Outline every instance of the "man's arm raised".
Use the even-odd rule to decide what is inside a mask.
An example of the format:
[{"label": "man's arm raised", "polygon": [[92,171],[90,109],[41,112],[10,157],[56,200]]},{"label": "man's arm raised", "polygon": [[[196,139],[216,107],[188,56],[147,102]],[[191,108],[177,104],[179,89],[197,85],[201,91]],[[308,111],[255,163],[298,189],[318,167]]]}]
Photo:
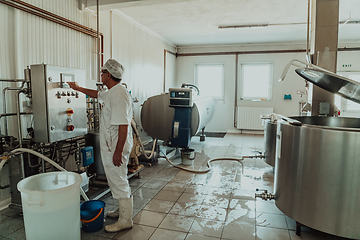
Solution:
[{"label": "man's arm raised", "polygon": [[75,82],[67,82],[71,88],[75,90],[76,91],[82,92],[83,93],[91,97],[92,98],[97,98],[98,92],[97,90],[94,90],[81,87]]}]

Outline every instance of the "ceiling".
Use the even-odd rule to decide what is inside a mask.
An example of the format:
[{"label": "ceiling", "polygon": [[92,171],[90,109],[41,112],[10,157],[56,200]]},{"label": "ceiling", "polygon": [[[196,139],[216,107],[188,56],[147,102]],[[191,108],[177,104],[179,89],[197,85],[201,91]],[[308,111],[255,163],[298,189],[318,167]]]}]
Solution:
[{"label": "ceiling", "polygon": [[[308,0],[185,0],[101,0],[100,10],[116,9],[135,21],[171,42],[176,46],[203,45],[214,44],[219,45],[257,43],[282,43],[287,42],[306,43],[307,27]],[[360,42],[360,0],[339,0],[340,5],[339,16],[340,23],[339,30],[339,42]],[[219,26],[250,25],[259,25],[268,23],[268,27],[252,27],[219,29]],[[96,0],[87,0],[85,5],[89,8],[96,10]]]}]

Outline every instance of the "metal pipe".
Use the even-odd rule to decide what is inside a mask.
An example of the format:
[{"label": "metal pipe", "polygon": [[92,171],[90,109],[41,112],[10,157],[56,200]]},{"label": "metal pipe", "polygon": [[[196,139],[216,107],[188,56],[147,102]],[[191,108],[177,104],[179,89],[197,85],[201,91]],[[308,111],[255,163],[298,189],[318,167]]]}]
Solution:
[{"label": "metal pipe", "polygon": [[[307,39],[306,52],[306,56],[309,56],[309,39],[310,33],[309,33],[310,17],[310,4],[311,0],[308,0],[308,8],[307,23]],[[307,60],[310,61],[310,58]]]},{"label": "metal pipe", "polygon": [[177,57],[177,53],[172,52],[166,49],[164,49],[164,81],[163,90],[164,94],[166,91],[165,87],[166,79],[166,53],[168,53],[174,55],[176,57]]},{"label": "metal pipe", "polygon": [[[20,149],[22,146],[22,128],[21,123],[20,106],[20,93],[24,93],[25,91],[24,89],[17,91],[17,115],[18,133],[18,138]],[[24,162],[23,154],[20,155],[21,161],[21,168],[22,178],[25,178],[25,172],[24,167],[25,169]]]},{"label": "metal pipe", "polygon": [[248,54],[252,54],[277,53],[291,53],[306,52],[306,50],[304,49],[299,49],[297,50],[277,50],[259,51],[244,51],[226,52],[216,52],[198,53],[189,53],[177,54],[178,57],[191,56],[202,56],[221,55],[233,55],[237,54],[241,55]]},{"label": "metal pipe", "polygon": [[165,49],[166,52],[175,56],[176,57],[179,55],[176,53]]},{"label": "metal pipe", "polygon": [[[284,80],[291,65],[298,67],[303,67],[305,66],[306,68],[318,70],[322,71],[332,76],[339,77],[339,75],[335,74],[332,72],[326,69],[319,67],[316,65],[311,63],[307,63],[296,59],[294,59],[288,63],[285,67],[279,80],[280,81],[284,81]],[[343,77],[341,77],[344,79],[347,79]],[[318,53],[319,55],[319,50]],[[317,59],[319,59],[318,57]],[[350,81],[352,81],[351,79]]]},{"label": "metal pipe", "polygon": [[112,54],[113,50],[112,46],[113,42],[112,37],[113,39],[112,31],[113,33],[113,13],[111,9],[110,11],[110,25],[109,23],[110,27],[110,57],[112,60]]},{"label": "metal pipe", "polygon": [[5,189],[10,187],[10,185],[1,186],[0,184],[0,189]]},{"label": "metal pipe", "polygon": [[0,79],[0,82],[27,82],[27,80],[23,79]]},{"label": "metal pipe", "polygon": [[[17,113],[5,113],[7,114],[3,113],[5,114],[0,114],[0,118],[4,117],[17,115]],[[20,115],[24,115],[33,114],[33,112],[21,112]]]},{"label": "metal pipe", "polygon": [[54,14],[54,16],[48,16],[44,14],[46,13],[41,12],[37,12],[33,10],[27,8],[8,1],[2,0],[0,0],[0,4],[1,3],[26,12],[45,19],[56,23],[67,27],[72,29],[97,38],[98,37],[94,30],[88,30],[84,29],[84,26],[80,27],[76,25],[69,23],[68,21],[60,20],[61,17]]},{"label": "metal pipe", "polygon": [[257,189],[255,190],[258,191],[264,191],[264,192],[259,194],[255,193],[255,198],[260,198],[264,200],[271,200],[275,199],[275,195],[271,193],[267,193],[269,192],[267,190]]},{"label": "metal pipe", "polygon": [[[59,24],[72,29],[83,33],[99,39],[99,35],[100,35],[101,43],[101,67],[103,64],[103,38],[104,38],[103,34],[98,31],[70,20],[37,7],[22,1],[18,0],[12,0],[12,1],[17,3],[17,4],[9,2],[10,1],[0,0],[0,3],[2,3],[7,5],[18,9],[34,15],[48,20]],[[26,7],[19,6],[22,5]]]},{"label": "metal pipe", "polygon": [[[196,56],[205,56],[224,55],[232,55],[239,54],[237,55],[254,54],[262,54],[281,53],[298,53],[305,52],[306,54],[306,49],[298,49],[296,50],[268,50],[262,51],[264,50],[258,51],[244,51],[224,52],[215,52],[195,53],[177,53],[176,55],[177,57]],[[338,48],[338,51],[360,51],[360,49],[359,47],[349,48],[343,47],[345,48]]]},{"label": "metal pipe", "polygon": [[96,31],[90,28],[72,21],[68,19],[62,17],[58,15],[52,13],[43,9],[37,7],[22,1],[18,0],[12,0],[12,1],[27,7],[45,14],[55,18],[71,24],[79,27],[83,29],[88,31],[93,32],[95,33]]},{"label": "metal pipe", "polygon": [[290,118],[279,114],[273,113],[267,116],[262,117],[262,119],[268,119],[272,120],[273,118],[276,119],[283,119],[283,120],[288,122],[289,124],[297,126],[302,126],[302,123],[299,121],[295,119]]},{"label": "metal pipe", "polygon": [[237,125],[237,116],[236,118],[237,110],[237,97],[238,99],[237,95],[237,91],[238,85],[237,86],[238,72],[238,54],[236,54],[235,76],[235,97],[234,114],[234,126],[236,129]]},{"label": "metal pipe", "polygon": [[163,76],[164,80],[163,89],[163,93],[165,93],[166,89],[166,85],[165,87],[166,83],[166,54],[167,50],[165,48],[164,50],[164,78]]},{"label": "metal pipe", "polygon": [[[7,87],[3,89],[3,108],[5,115],[6,113],[6,91],[11,90],[19,90],[23,89],[24,83],[26,82],[23,82],[22,86],[19,88],[17,88]],[[4,121],[5,127],[5,135],[8,135],[7,120],[5,117],[5,123]]]},{"label": "metal pipe", "polygon": [[101,58],[101,63],[100,67],[102,67],[104,63],[104,38],[102,34],[100,32],[100,50],[101,48],[100,52]]},{"label": "metal pipe", "polygon": [[97,16],[96,14],[97,22],[97,54],[98,52],[97,59],[97,78],[99,83],[100,81],[100,49],[99,32],[99,0],[97,0]]}]

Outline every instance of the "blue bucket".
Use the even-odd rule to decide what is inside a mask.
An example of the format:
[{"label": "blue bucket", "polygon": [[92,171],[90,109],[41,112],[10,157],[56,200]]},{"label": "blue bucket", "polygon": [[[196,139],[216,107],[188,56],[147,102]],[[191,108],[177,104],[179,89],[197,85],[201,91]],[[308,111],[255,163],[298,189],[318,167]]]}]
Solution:
[{"label": "blue bucket", "polygon": [[91,200],[85,202],[80,205],[80,213],[81,217],[82,227],[85,232],[96,232],[102,229],[103,228],[104,220],[104,214],[105,202],[97,200]]}]

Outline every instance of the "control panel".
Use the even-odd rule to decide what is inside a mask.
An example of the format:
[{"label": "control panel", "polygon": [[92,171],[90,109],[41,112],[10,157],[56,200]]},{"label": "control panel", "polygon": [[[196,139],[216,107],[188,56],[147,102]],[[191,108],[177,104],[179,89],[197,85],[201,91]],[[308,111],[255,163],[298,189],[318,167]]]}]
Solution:
[{"label": "control panel", "polygon": [[170,107],[192,107],[193,105],[192,93],[192,89],[182,88],[169,88],[170,98]]},{"label": "control panel", "polygon": [[175,147],[181,147],[186,148],[189,146],[191,138],[191,116],[193,104],[192,93],[192,89],[182,88],[169,88],[170,99],[170,103],[169,107],[175,108],[175,111],[173,121],[172,132],[171,145]]},{"label": "control panel", "polygon": [[33,106],[34,126],[34,136],[36,142],[50,143],[87,134],[86,98],[86,96],[70,88],[67,82],[76,82],[81,86],[85,86],[85,70],[40,64],[38,65],[31,65],[30,69],[31,73],[31,85]]}]

